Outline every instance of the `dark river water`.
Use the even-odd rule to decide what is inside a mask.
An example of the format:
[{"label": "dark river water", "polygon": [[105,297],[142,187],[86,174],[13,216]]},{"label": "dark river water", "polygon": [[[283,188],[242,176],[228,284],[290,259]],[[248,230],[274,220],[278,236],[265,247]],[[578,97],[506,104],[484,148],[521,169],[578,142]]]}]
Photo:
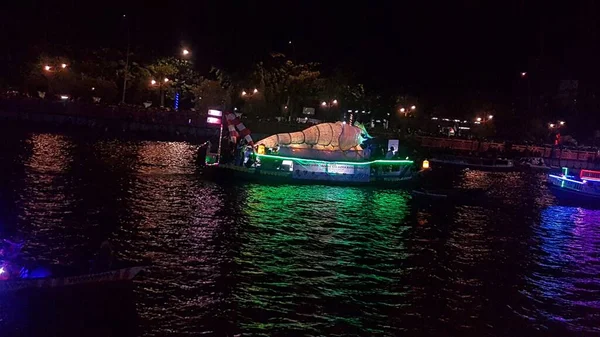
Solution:
[{"label": "dark river water", "polygon": [[105,239],[111,241],[121,262],[149,266],[133,283],[34,295],[23,293],[0,295],[0,336],[399,336],[547,336],[583,336],[600,334],[600,211],[560,206],[544,184],[543,175],[528,173],[498,173],[466,172],[437,177],[437,184],[489,189],[481,200],[432,205],[415,202],[407,190],[310,186],[268,186],[232,182],[217,184],[205,179],[195,166],[196,146],[178,142],[125,141],[87,136],[4,130],[0,150],[0,231],[4,237],[25,240],[24,255],[28,261],[84,268]]}]

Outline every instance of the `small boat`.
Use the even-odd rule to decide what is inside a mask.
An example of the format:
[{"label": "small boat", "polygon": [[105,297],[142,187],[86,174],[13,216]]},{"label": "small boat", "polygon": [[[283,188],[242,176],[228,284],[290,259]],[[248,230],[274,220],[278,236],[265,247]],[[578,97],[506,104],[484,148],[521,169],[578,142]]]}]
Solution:
[{"label": "small boat", "polygon": [[434,168],[444,168],[465,169],[485,171],[490,171],[509,172],[517,170],[512,160],[507,159],[495,158],[465,157],[455,156],[443,156],[441,157],[429,159],[430,165]]},{"label": "small boat", "polygon": [[418,197],[432,199],[444,199],[448,198],[448,194],[442,193],[436,193],[425,190],[413,190],[412,193],[413,197]]},{"label": "small boat", "polygon": [[433,190],[421,189],[413,190],[412,193],[413,197],[421,199],[444,200],[450,200],[460,202],[468,201],[473,200],[476,198],[480,198],[485,195],[485,190],[480,188],[471,189],[461,188],[455,188],[451,189],[437,189]]},{"label": "small boat", "polygon": [[551,169],[551,167],[546,165],[544,159],[540,157],[525,157],[519,159],[516,164],[519,167],[526,170],[539,171],[546,171]]},{"label": "small boat", "polygon": [[133,279],[145,267],[133,267],[129,268],[125,268],[103,272],[73,276],[61,277],[40,278],[24,279],[12,279],[0,281],[0,292],[15,291],[25,289],[45,289],[69,286],[111,282],[126,281]]},{"label": "small boat", "polygon": [[559,200],[568,204],[581,205],[596,207],[600,207],[600,171],[586,170],[580,170],[579,175],[574,175],[570,174],[569,169],[563,166],[561,174],[548,174],[547,178],[549,186]]}]

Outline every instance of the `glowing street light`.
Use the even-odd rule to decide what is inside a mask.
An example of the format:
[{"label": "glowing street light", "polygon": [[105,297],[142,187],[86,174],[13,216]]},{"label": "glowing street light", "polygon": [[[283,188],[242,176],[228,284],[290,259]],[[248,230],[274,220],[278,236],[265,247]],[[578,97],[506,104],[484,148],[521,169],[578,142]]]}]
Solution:
[{"label": "glowing street light", "polygon": [[321,104],[321,106],[325,107],[326,105],[327,107],[327,104],[324,100]]},{"label": "glowing street light", "polygon": [[51,67],[49,65],[45,65],[47,66],[44,66],[44,70],[49,71],[51,70]]},{"label": "glowing street light", "polygon": [[186,49],[183,49],[182,51],[182,55],[185,56],[189,55],[190,53],[190,51]]},{"label": "glowing street light", "polygon": [[555,124],[551,123],[549,125],[550,128],[554,128],[555,126]]},{"label": "glowing street light", "polygon": [[154,79],[152,80],[151,81],[151,85],[156,85],[156,81]]},{"label": "glowing street light", "polygon": [[401,108],[400,111],[402,113],[403,113],[407,110],[405,108]]},{"label": "glowing street light", "polygon": [[246,91],[242,91],[241,95],[244,96],[248,95],[247,94]]},{"label": "glowing street light", "polygon": [[488,119],[490,120],[495,116],[492,115],[488,115]]},{"label": "glowing street light", "polygon": [[415,104],[414,106],[413,104],[411,107],[411,110],[415,110],[416,108]]},{"label": "glowing street light", "polygon": [[522,72],[520,73],[521,77],[524,77],[522,78],[526,77],[527,73],[528,72]]},{"label": "glowing street light", "polygon": [[335,99],[332,101],[332,105],[333,103],[334,105],[338,103],[337,99]]},{"label": "glowing street light", "polygon": [[166,83],[170,81],[169,80],[168,78],[164,78],[164,82]]},{"label": "glowing street light", "polygon": [[258,93],[258,89],[257,91],[256,87],[253,91],[254,94]]},{"label": "glowing street light", "polygon": [[565,122],[563,121],[559,121],[559,123],[561,126],[565,125]]},{"label": "glowing street light", "polygon": [[477,122],[481,122],[482,118],[481,117],[477,117],[476,120]]},{"label": "glowing street light", "polygon": [[67,64],[63,63],[61,64],[61,68],[63,68],[63,69],[67,67]]}]

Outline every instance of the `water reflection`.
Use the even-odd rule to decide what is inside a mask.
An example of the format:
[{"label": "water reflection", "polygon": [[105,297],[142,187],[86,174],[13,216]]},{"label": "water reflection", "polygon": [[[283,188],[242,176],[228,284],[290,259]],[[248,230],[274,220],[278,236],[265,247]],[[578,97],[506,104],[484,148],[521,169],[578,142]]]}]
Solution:
[{"label": "water reflection", "polygon": [[600,211],[595,211],[572,207],[552,206],[543,211],[540,226],[534,231],[539,244],[533,247],[535,254],[535,263],[526,278],[527,286],[523,293],[531,300],[521,313],[530,318],[543,328],[564,329],[589,333],[599,333],[600,329],[596,324],[600,315],[600,281],[598,277],[600,273],[600,234],[597,227],[600,222]]},{"label": "water reflection", "polygon": [[[405,288],[399,280],[405,272],[403,265],[408,255],[400,236],[409,228],[403,223],[408,212],[407,192],[370,190],[338,187],[270,186],[250,185],[248,189],[247,210],[247,223],[241,235],[240,256],[236,259],[239,276],[236,298],[239,303],[243,332],[255,335],[269,335],[274,331],[284,331],[288,334],[329,335],[343,332],[364,335],[393,331],[393,318],[386,315],[406,303]],[[387,328],[377,323],[390,320]]]},{"label": "water reflection", "polygon": [[[466,171],[431,181],[443,187],[485,188],[485,195],[476,203],[453,202],[446,205],[416,203],[406,191],[316,186],[267,186],[234,182],[219,184],[204,180],[195,165],[196,146],[185,143],[126,141],[60,135],[17,133],[9,143],[0,144],[0,169],[6,174],[0,182],[0,206],[16,216],[13,222],[2,211],[3,231],[27,240],[26,259],[85,268],[101,241],[111,239],[121,261],[149,266],[148,271],[135,281],[133,300],[122,293],[98,290],[89,301],[76,295],[77,302],[51,307],[52,312],[65,312],[82,318],[77,323],[60,322],[64,336],[90,335],[84,317],[93,317],[96,336],[136,335],[117,329],[125,323],[140,326],[142,336],[207,335],[479,335],[550,334],[597,333],[600,259],[599,211],[552,206],[554,199],[544,185],[543,175],[520,173],[487,173]],[[27,302],[21,308],[5,296],[1,302],[0,327],[7,325],[19,333],[31,321],[57,317],[39,312],[29,316]],[[111,304],[113,316],[106,316],[100,303]],[[139,321],[130,313],[137,310]],[[129,308],[122,316],[121,307]],[[42,299],[54,304],[56,299]]]}]

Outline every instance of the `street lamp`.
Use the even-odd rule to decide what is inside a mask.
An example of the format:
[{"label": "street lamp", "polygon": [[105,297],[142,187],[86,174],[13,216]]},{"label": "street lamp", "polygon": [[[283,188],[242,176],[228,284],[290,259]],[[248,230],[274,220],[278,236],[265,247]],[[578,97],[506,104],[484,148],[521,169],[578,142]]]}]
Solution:
[{"label": "street lamp", "polygon": [[411,110],[415,110],[416,108],[415,104],[414,106],[413,104],[411,107]]},{"label": "street lamp", "polygon": [[248,95],[247,94],[246,91],[242,91],[241,95],[244,96]]},{"label": "street lamp", "polygon": [[327,107],[327,104],[324,100],[321,104],[321,106],[325,107],[326,105]]},{"label": "street lamp", "polygon": [[482,118],[481,117],[477,117],[476,120],[477,122],[481,122]]},{"label": "street lamp", "polygon": [[62,62],[61,66],[63,69],[67,67],[67,64],[63,63]]},{"label": "street lamp", "polygon": [[524,77],[522,78],[526,77],[527,73],[528,72],[522,72],[520,73],[521,77]]},{"label": "street lamp", "polygon": [[334,99],[332,102],[332,104],[337,105],[338,103],[337,99]]},{"label": "street lamp", "polygon": [[559,123],[561,126],[565,125],[565,122],[563,121],[559,121]]},{"label": "street lamp", "polygon": [[44,66],[44,70],[49,71],[51,70],[51,67],[49,65],[45,65],[47,66]]},{"label": "street lamp", "polygon": [[554,128],[555,126],[555,124],[551,123],[549,125],[550,128]]},{"label": "street lamp", "polygon": [[490,121],[493,117],[493,115],[489,115],[488,118]]},{"label": "street lamp", "polygon": [[[167,84],[170,80],[168,78],[164,78],[164,80],[160,82],[155,81],[157,80],[152,79],[150,82],[151,86],[155,86],[158,85],[159,90],[160,102],[160,106],[163,107],[164,105],[164,93],[163,86]],[[165,84],[163,85],[163,81]]]},{"label": "street lamp", "polygon": [[257,91],[256,87],[253,91],[254,94],[258,93],[258,89]]},{"label": "street lamp", "polygon": [[186,55],[190,54],[190,51],[186,49],[183,49],[182,51],[182,55],[184,56],[188,56]]},{"label": "street lamp", "polygon": [[401,108],[400,111],[401,113],[405,113],[406,111],[406,109],[405,108]]}]

